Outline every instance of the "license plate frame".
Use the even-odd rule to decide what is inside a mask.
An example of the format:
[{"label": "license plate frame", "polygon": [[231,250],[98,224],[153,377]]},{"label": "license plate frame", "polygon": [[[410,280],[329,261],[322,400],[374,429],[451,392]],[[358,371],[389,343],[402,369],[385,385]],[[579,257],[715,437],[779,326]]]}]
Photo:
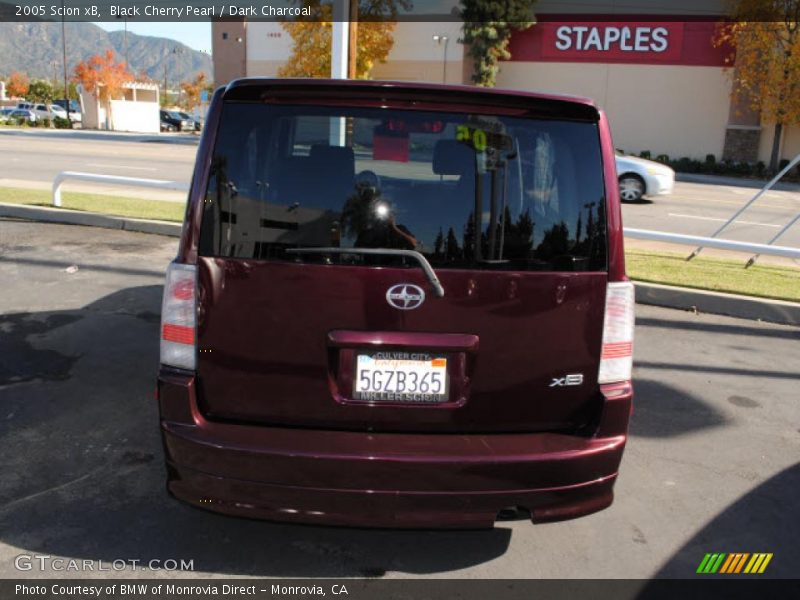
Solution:
[{"label": "license plate frame", "polygon": [[440,405],[450,402],[451,377],[449,370],[451,363],[451,357],[444,353],[428,352],[355,350],[353,357],[354,364],[351,400],[360,403],[413,405],[428,404]]}]

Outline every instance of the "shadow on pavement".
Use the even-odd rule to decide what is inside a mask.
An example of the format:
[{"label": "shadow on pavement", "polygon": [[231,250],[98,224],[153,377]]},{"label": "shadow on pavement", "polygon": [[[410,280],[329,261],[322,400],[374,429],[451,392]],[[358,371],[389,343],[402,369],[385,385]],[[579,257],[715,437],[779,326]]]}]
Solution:
[{"label": "shadow on pavement", "polygon": [[[800,462],[777,474],[742,497],[718,515],[699,531],[661,567],[655,578],[693,578],[700,563],[706,553],[774,553],[773,557],[764,574],[754,577],[797,578],[800,567],[800,518],[800,494]],[[732,577],[752,577],[739,574]]]},{"label": "shadow on pavement", "polygon": [[197,571],[264,576],[380,576],[390,571],[418,574],[432,574],[482,564],[505,554],[512,531],[503,528],[477,532],[441,532],[362,530],[295,526],[237,519],[208,513],[185,506],[167,496],[156,405],[153,395],[158,358],[158,335],[161,286],[126,288],[76,311],[5,315],[0,318],[3,357],[13,357],[0,365],[0,444],[3,448],[4,477],[0,480],[0,540],[27,553],[110,561],[191,560]]},{"label": "shadow on pavement", "polygon": [[800,341],[800,328],[793,328],[789,326],[759,327],[748,326],[746,321],[732,325],[696,321],[649,318],[645,317],[641,318],[637,317],[636,322],[637,327],[651,327],[671,330],[678,329],[708,333],[777,338],[787,339]]},{"label": "shadow on pavement", "polygon": [[723,426],[727,420],[718,410],[687,392],[661,382],[634,375],[634,411],[630,426],[630,435],[657,438],[672,437],[688,434],[709,428]]},{"label": "shadow on pavement", "polygon": [[709,373],[734,376],[739,375],[747,377],[756,377],[778,379],[794,379],[800,382],[800,374],[796,371],[781,371],[746,368],[725,367],[679,363],[642,361],[636,361],[636,366],[641,368],[661,370],[671,370],[683,373],[693,372],[698,373]]}]

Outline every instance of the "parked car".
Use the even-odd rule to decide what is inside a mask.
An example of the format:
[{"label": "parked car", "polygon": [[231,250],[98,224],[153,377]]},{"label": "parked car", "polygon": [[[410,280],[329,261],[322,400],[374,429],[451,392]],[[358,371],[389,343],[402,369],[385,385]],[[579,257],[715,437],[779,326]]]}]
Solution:
[{"label": "parked car", "polygon": [[0,109],[0,122],[7,122],[11,113],[18,109],[12,107],[5,107]]},{"label": "parked car", "polygon": [[26,123],[31,124],[37,122],[37,117],[36,113],[32,110],[28,109],[21,109],[17,108],[12,111],[8,116],[8,121],[11,122],[21,124]]},{"label": "parked car", "polygon": [[53,120],[57,118],[67,119],[66,111],[60,106],[53,104],[38,103],[36,104],[20,103],[28,106],[27,110],[31,110],[35,113],[38,120]]},{"label": "parked car", "polygon": [[52,119],[54,116],[48,108],[46,104],[34,104],[31,109],[34,111],[38,119]]},{"label": "parked car", "polygon": [[160,121],[160,132],[176,132],[177,130],[176,126],[169,122],[162,119]]},{"label": "parked car", "polygon": [[58,118],[67,119],[67,114],[66,110],[62,107],[56,104],[47,104],[47,109],[52,116]]},{"label": "parked car", "polygon": [[193,125],[193,131],[202,131],[202,121],[185,112],[178,112],[182,119],[190,121]]},{"label": "parked car", "polygon": [[318,524],[418,528],[492,527],[499,515],[530,513],[534,523],[580,516],[608,507],[626,439],[632,399],[633,289],[625,274],[617,183],[604,177],[614,156],[607,118],[591,101],[526,93],[403,82],[241,79],[214,93],[203,135],[177,258],[168,268],[163,300],[157,391],[170,494],[194,506],[233,515]]},{"label": "parked car", "polygon": [[194,131],[194,122],[190,119],[183,118],[179,112],[174,111],[160,110],[160,117],[162,122],[166,122],[174,126],[177,131]]},{"label": "parked car", "polygon": [[663,164],[633,156],[628,156],[616,151],[616,165],[618,177],[620,199],[625,202],[638,202],[645,196],[654,196],[671,194],[674,188],[675,174],[674,170]]},{"label": "parked car", "polygon": [[[70,100],[69,105],[69,119],[74,122],[81,123],[82,121],[82,116],[80,104],[75,100]],[[67,104],[64,99],[54,100],[54,104],[59,107],[64,111],[66,118],[66,110]]]}]

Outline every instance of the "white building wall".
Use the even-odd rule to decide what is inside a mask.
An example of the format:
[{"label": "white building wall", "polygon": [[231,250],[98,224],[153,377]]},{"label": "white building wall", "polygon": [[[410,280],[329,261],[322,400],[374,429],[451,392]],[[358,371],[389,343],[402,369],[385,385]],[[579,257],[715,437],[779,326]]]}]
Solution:
[{"label": "white building wall", "polygon": [[268,22],[254,21],[247,24],[246,68],[248,77],[277,77],[278,70],[285,64],[291,54],[293,41],[288,32],[284,30],[279,22]]},{"label": "white building wall", "polygon": [[[395,41],[385,64],[378,63],[373,70],[372,79],[386,79],[442,82],[444,75],[444,42],[438,43],[432,39],[434,35],[447,36],[447,83],[462,83],[463,46],[457,42],[461,32],[461,22],[398,22],[394,34]],[[277,22],[249,22],[247,30],[247,76],[276,77],[279,70],[290,57],[293,44],[291,36]]]},{"label": "white building wall", "polygon": [[722,68],[712,67],[649,65],[511,62],[503,63],[497,87],[554,93],[564,93],[592,98],[608,115],[616,146],[632,154],[646,150],[676,158],[684,157],[704,158],[707,153],[721,157],[729,114],[730,81]]},{"label": "white building wall", "polygon": [[122,131],[146,133],[159,133],[160,127],[159,106],[157,102],[148,102],[136,101],[114,100],[110,102],[111,106],[111,113],[113,121],[112,126],[115,131]]}]

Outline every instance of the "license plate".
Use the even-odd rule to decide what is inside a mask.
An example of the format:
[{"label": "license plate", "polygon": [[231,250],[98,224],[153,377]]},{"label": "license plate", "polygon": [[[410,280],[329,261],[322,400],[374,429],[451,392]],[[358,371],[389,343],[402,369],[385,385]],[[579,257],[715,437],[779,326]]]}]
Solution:
[{"label": "license plate", "polygon": [[360,401],[379,402],[436,403],[446,402],[448,398],[449,382],[447,370],[447,360],[446,356],[409,352],[375,352],[357,354],[353,398]]}]

